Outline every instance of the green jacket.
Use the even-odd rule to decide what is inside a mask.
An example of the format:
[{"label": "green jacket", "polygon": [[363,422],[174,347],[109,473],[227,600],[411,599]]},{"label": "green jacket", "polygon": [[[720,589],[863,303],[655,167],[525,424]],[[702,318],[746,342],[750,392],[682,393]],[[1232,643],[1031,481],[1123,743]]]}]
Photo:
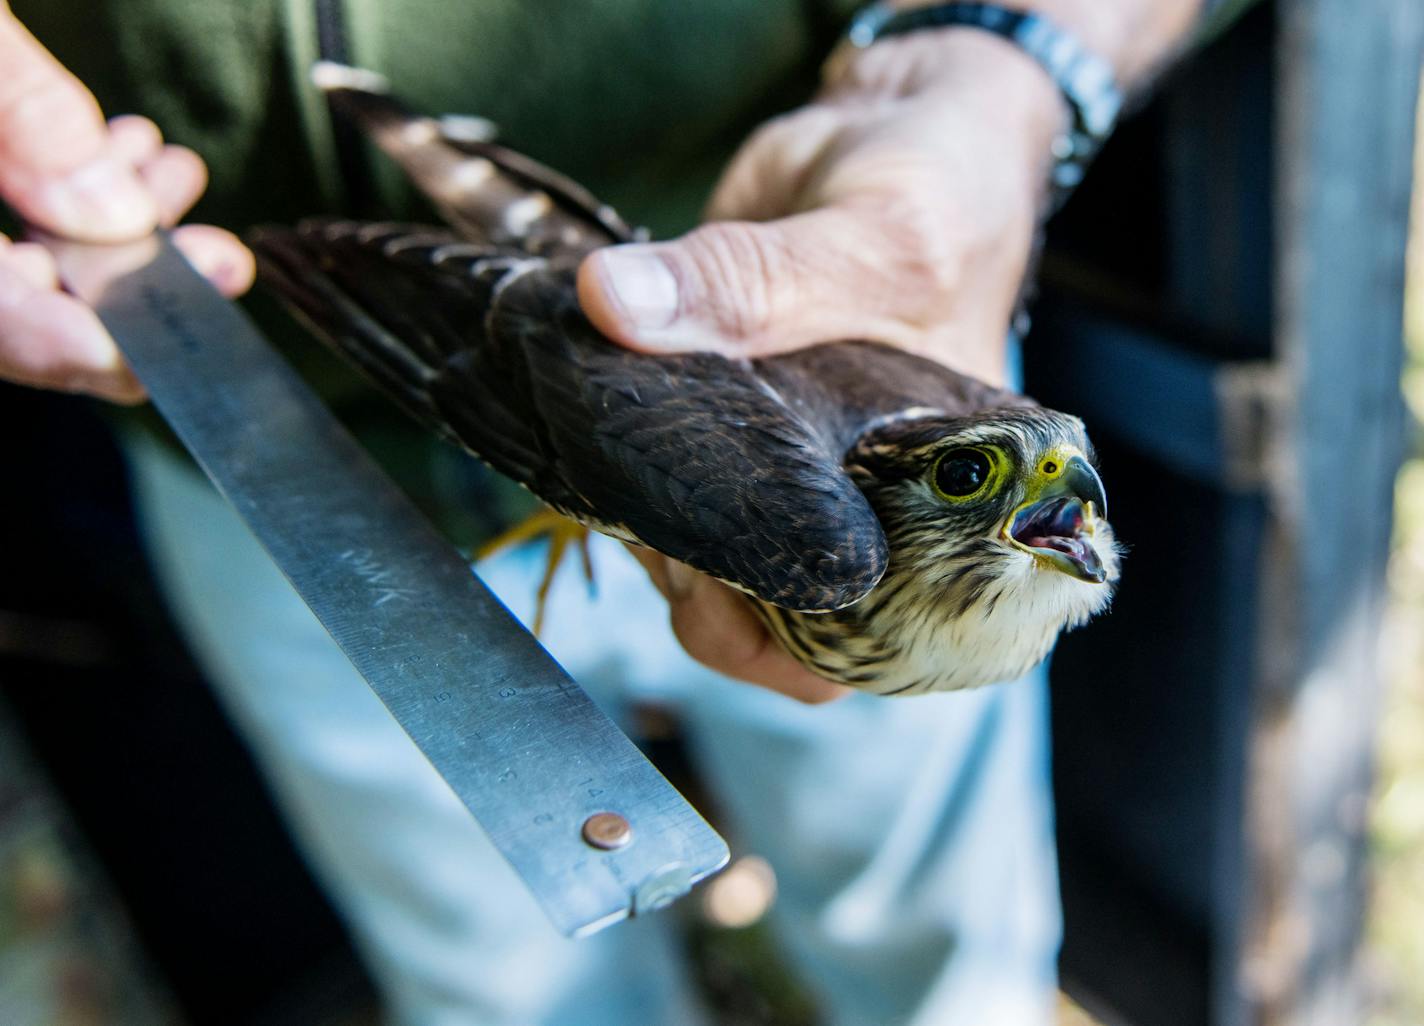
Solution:
[{"label": "green jacket", "polygon": [[[386,73],[396,92],[424,111],[483,114],[500,125],[503,141],[570,174],[658,233],[682,230],[692,223],[718,168],[751,125],[807,95],[819,61],[854,4],[825,0],[619,0],[347,0],[342,5],[350,62]],[[143,112],[158,121],[172,140],[194,147],[209,161],[213,184],[195,217],[231,226],[342,210],[347,197],[337,176],[325,106],[307,81],[307,70],[318,57],[316,14],[322,0],[106,0],[82,5],[53,0],[14,0],[14,11],[56,55],[93,89],[108,113]],[[404,212],[409,197],[384,173],[377,191],[387,214]]]}]

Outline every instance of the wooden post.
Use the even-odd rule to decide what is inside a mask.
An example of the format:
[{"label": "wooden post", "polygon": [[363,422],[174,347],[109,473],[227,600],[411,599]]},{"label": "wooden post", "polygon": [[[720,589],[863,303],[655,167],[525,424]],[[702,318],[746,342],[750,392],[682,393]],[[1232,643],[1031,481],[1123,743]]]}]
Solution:
[{"label": "wooden post", "polygon": [[1280,5],[1277,63],[1276,280],[1275,360],[1288,400],[1280,409],[1266,471],[1270,513],[1261,569],[1262,593],[1245,837],[1247,845],[1246,918],[1236,979],[1221,979],[1214,1021],[1328,1026],[1365,1021],[1357,963],[1366,893],[1366,818],[1380,690],[1376,656],[1392,517],[1393,483],[1403,452],[1404,415],[1400,389],[1404,263],[1412,175],[1413,133],[1424,42],[1424,5],[1417,0],[1287,0]]}]

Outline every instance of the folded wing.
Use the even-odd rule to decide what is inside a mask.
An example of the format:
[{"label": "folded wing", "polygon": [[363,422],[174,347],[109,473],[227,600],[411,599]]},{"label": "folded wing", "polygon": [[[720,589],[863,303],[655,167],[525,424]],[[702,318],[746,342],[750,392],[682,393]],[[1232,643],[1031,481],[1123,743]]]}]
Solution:
[{"label": "folded wing", "polygon": [[749,363],[708,354],[655,357],[623,350],[604,339],[583,316],[576,300],[573,259],[535,255],[512,240],[471,242],[451,231],[420,226],[309,222],[295,229],[263,229],[251,237],[265,278],[317,330],[422,422],[522,483],[557,509],[608,534],[646,545],[776,605],[804,611],[838,609],[864,596],[882,576],[888,556],[884,534],[866,500],[841,469],[842,447]]}]

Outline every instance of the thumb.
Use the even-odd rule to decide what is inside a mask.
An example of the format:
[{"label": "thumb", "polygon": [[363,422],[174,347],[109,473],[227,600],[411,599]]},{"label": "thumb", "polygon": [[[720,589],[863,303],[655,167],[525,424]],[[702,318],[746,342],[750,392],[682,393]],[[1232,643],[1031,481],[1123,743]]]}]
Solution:
[{"label": "thumb", "polygon": [[766,355],[833,339],[863,336],[891,343],[905,342],[920,331],[949,286],[942,271],[925,261],[919,239],[907,240],[870,204],[828,206],[771,222],[710,222],[674,242],[611,247],[590,253],[579,269],[578,288],[583,310],[601,332],[625,346],[648,352],[716,351],[739,356]]},{"label": "thumb", "polygon": [[0,6],[0,125],[0,197],[25,220],[63,236],[99,241],[134,237],[152,230],[158,217],[154,201],[133,170],[110,151],[108,130],[95,99],[19,22],[4,3]]}]

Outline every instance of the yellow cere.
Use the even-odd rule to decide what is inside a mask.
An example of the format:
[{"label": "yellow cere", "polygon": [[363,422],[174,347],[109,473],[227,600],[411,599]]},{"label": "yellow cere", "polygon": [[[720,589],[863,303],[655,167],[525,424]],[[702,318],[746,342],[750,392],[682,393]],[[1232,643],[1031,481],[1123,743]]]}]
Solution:
[{"label": "yellow cere", "polygon": [[1080,449],[1072,446],[1061,446],[1048,451],[1040,456],[1034,474],[1030,475],[1026,490],[1027,504],[1037,500],[1044,489],[1062,474],[1071,458],[1084,456]]}]

